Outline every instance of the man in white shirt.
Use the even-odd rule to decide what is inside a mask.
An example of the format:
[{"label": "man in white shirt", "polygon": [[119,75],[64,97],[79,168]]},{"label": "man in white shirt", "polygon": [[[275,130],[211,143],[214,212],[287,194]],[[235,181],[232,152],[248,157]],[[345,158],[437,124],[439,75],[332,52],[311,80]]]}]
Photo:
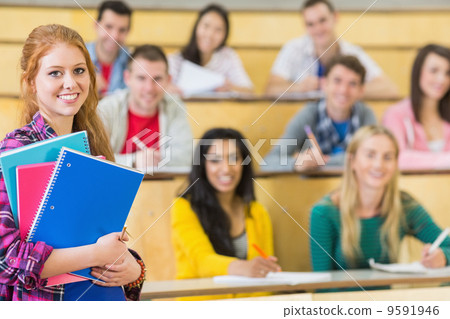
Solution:
[{"label": "man in white shirt", "polygon": [[342,40],[337,41],[335,27],[337,20],[337,14],[332,4],[327,0],[308,0],[304,3],[302,11],[307,35],[292,40],[286,43],[279,53],[273,65],[265,94],[272,95],[279,95],[285,92],[304,92],[320,90],[320,85],[326,66],[333,56],[340,55],[354,55],[363,65],[367,72],[367,79],[365,85],[365,98],[391,98],[398,97],[398,91],[395,85],[383,72],[379,66],[359,47]]}]

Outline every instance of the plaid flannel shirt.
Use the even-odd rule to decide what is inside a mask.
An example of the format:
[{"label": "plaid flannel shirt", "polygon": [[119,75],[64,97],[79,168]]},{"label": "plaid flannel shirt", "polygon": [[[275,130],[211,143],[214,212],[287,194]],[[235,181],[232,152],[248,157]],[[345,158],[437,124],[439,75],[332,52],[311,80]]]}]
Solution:
[{"label": "plaid flannel shirt", "polygon": [[338,133],[326,111],[326,103],[325,99],[319,100],[318,111],[318,120],[316,128],[317,132],[317,138],[319,145],[321,149],[324,154],[331,154],[334,147],[339,147],[345,150],[353,135],[356,130],[360,128],[361,125],[359,116],[355,110],[356,104],[353,106],[350,117],[350,121],[348,129],[345,138],[341,141]]},{"label": "plaid flannel shirt", "polygon": [[[21,241],[19,231],[15,224],[10,205],[2,172],[0,170],[0,300],[24,300],[28,301],[37,300],[63,300],[64,292],[64,285],[60,285],[49,287],[45,287],[47,280],[39,278],[45,262],[51,253],[53,248],[43,242],[31,243]],[[4,140],[0,142],[0,153],[12,149],[57,136],[56,132],[46,123],[38,111],[30,123],[21,128],[7,134]],[[125,289],[127,298],[131,300],[138,300],[140,296],[140,288]],[[131,251],[135,258],[140,258],[135,252]]]}]

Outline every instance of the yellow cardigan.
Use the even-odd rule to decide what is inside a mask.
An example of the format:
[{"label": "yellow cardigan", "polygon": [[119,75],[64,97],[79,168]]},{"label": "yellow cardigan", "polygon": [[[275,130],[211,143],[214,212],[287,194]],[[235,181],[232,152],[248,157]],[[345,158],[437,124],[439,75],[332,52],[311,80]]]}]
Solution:
[{"label": "yellow cardigan", "polygon": [[[197,216],[191,207],[189,201],[183,198],[178,198],[173,206],[171,211],[172,239],[175,251],[176,263],[176,278],[181,279],[211,277],[227,274],[229,264],[238,258],[220,255],[216,253]],[[265,251],[268,255],[273,255],[273,247],[272,226],[269,215],[263,206],[256,202],[250,202],[250,212],[245,219],[245,228],[247,236],[247,260],[251,260],[259,254],[251,247],[254,242]],[[194,299],[209,299],[238,297],[248,296],[249,294],[230,295],[210,296]],[[253,296],[262,294],[250,294]]]}]

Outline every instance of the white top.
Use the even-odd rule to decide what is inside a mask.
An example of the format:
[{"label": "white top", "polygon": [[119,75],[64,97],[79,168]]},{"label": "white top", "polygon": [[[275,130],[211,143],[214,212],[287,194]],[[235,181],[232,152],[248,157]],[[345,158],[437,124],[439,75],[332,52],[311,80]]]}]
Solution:
[{"label": "white top", "polygon": [[444,139],[440,139],[440,140],[427,141],[429,142],[427,143],[429,148],[432,152],[440,152],[444,150],[445,145],[445,141]]},{"label": "white top", "polygon": [[[314,51],[314,45],[310,36],[306,35],[291,40],[284,45],[278,55],[271,69],[271,73],[293,82],[298,80],[301,76],[317,75],[319,64],[314,62],[317,58]],[[383,73],[381,69],[374,60],[373,60],[365,53],[361,47],[349,43],[343,40],[339,40],[340,53],[344,55],[352,55],[357,57],[366,70],[366,82],[370,81]]]},{"label": "white top", "polygon": [[[253,85],[243,66],[241,59],[233,49],[229,47],[224,47],[214,52],[211,60],[203,67],[216,72],[225,76],[226,79],[236,86],[243,87],[252,88]],[[169,72],[172,77],[173,83],[177,84],[178,77],[181,69],[182,63],[184,59],[179,51],[168,56],[169,68]]]}]

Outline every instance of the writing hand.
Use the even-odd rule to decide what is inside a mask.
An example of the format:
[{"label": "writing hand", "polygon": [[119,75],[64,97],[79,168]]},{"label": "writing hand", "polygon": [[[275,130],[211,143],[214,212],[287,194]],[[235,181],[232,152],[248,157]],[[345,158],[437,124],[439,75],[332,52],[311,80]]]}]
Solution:
[{"label": "writing hand", "polygon": [[[309,155],[304,153],[306,153],[307,152],[299,153],[298,152],[293,155],[296,159],[296,160],[294,164],[294,170],[298,172],[300,172],[317,168],[320,166],[318,162],[311,154],[309,151]],[[330,157],[329,155],[323,155],[322,160],[323,160],[323,164],[325,164],[329,161]]]},{"label": "writing hand", "polygon": [[228,273],[231,275],[238,275],[250,277],[265,277],[268,272],[276,272],[281,271],[281,267],[277,263],[277,258],[273,256],[269,256],[266,260],[262,257],[258,256],[250,260],[237,260],[231,263],[228,269]]},{"label": "writing hand", "polygon": [[437,248],[435,251],[430,254],[429,251],[431,244],[426,244],[423,249],[422,252],[422,258],[421,262],[425,267],[430,268],[438,268],[446,266],[446,258],[441,248]]}]

